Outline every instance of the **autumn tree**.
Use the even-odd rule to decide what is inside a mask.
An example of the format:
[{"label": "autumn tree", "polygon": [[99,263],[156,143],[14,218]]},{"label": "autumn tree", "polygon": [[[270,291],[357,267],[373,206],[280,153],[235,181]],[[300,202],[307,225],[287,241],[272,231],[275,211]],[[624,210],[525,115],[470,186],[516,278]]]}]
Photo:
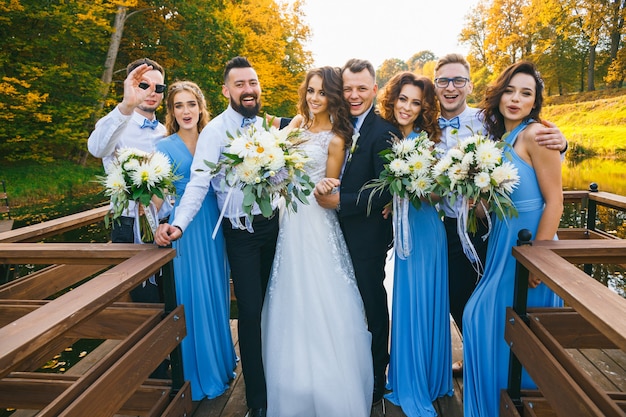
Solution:
[{"label": "autumn tree", "polygon": [[424,74],[424,67],[428,62],[435,61],[437,58],[433,52],[429,50],[424,50],[414,54],[406,63],[409,70],[417,74]]},{"label": "autumn tree", "polygon": [[408,67],[407,63],[400,59],[395,58],[391,59],[386,59],[376,71],[376,75],[378,87],[381,88],[396,74],[402,71],[407,71]]}]

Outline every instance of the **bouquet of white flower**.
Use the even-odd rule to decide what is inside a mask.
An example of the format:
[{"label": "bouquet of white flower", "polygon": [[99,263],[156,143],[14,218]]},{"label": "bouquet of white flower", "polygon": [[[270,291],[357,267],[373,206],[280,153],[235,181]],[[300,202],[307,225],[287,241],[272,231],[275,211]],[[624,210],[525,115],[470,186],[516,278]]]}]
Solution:
[{"label": "bouquet of white flower", "polygon": [[173,174],[171,165],[167,156],[160,152],[146,152],[133,148],[121,148],[116,153],[116,157],[106,168],[106,175],[98,177],[99,181],[105,188],[105,194],[111,198],[112,209],[105,218],[105,224],[108,228],[111,221],[118,219],[129,206],[130,201],[135,201],[135,218],[139,220],[139,236],[142,242],[152,242],[158,223],[156,216],[156,210],[151,200],[154,195],[163,200],[169,195],[173,195],[175,191],[173,182],[179,178]]},{"label": "bouquet of white flower", "polygon": [[[480,204],[486,213],[495,213],[499,219],[517,216],[517,211],[511,199],[510,195],[520,182],[516,167],[506,159],[502,148],[507,145],[503,142],[495,142],[483,135],[475,134],[449,150],[433,167],[433,176],[435,180],[434,192],[449,199],[450,205],[457,208],[458,232],[464,247],[465,253],[471,261],[476,262],[478,258],[467,233],[475,233],[477,229],[476,205]],[[486,219],[491,230],[490,218],[487,214]],[[456,204],[457,199],[461,199],[461,204]]]},{"label": "bouquet of white flower", "polygon": [[394,245],[400,258],[404,260],[411,250],[411,238],[409,233],[408,214],[408,203],[419,209],[424,198],[428,198],[434,182],[431,173],[431,168],[435,161],[434,143],[430,140],[426,132],[422,132],[414,138],[401,139],[394,137],[390,147],[378,153],[385,162],[384,167],[378,178],[370,181],[362,187],[362,190],[373,189],[370,195],[370,201],[368,205],[368,213],[371,205],[371,199],[374,193],[380,193],[388,189],[393,196]]},{"label": "bouquet of white flower", "polygon": [[224,169],[226,183],[231,187],[241,189],[244,195],[243,210],[249,218],[255,203],[259,206],[262,215],[269,218],[273,212],[272,201],[279,196],[284,198],[287,208],[297,212],[297,200],[308,205],[307,197],[312,193],[314,185],[304,170],[304,164],[307,160],[306,156],[298,147],[299,143],[297,130],[289,132],[270,127],[264,122],[264,128],[259,130],[255,126],[251,126],[243,132],[237,131],[235,136],[227,132],[230,142],[227,146],[227,152],[223,152],[223,158],[218,163],[204,162],[211,170],[212,175]]}]

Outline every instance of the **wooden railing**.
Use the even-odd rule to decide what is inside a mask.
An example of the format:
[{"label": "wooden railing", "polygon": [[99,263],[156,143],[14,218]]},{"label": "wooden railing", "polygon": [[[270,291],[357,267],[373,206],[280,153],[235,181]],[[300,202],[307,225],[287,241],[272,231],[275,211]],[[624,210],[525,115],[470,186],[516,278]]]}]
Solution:
[{"label": "wooden railing", "polygon": [[[183,306],[176,306],[171,261],[176,251],[151,245],[62,243],[29,243],[77,227],[101,221],[107,208],[100,208],[64,218],[0,234],[0,264],[35,264],[43,267],[36,272],[0,286],[0,406],[22,410],[38,410],[37,416],[111,416],[117,414],[140,416],[190,416],[192,405],[189,384],[183,380],[179,343],[186,334]],[[107,347],[97,358],[87,355],[82,371],[55,374],[34,372],[54,356],[81,339],[104,339]],[[165,304],[150,304],[123,302],[129,291],[160,270],[163,274],[165,286]],[[149,379],[150,375],[168,356],[172,362],[170,379]]]},{"label": "wooden railing", "polygon": [[[626,240],[617,239],[604,231],[595,230],[596,206],[603,206],[626,211],[626,198],[613,194],[592,191],[565,193],[565,202],[581,201],[587,212],[587,227],[582,229],[559,229],[559,241],[522,242],[525,238],[520,234],[521,244],[513,248],[512,252],[518,262],[514,307],[507,309],[505,338],[512,350],[508,389],[501,392],[501,416],[626,416],[626,393],[622,391],[605,391],[568,352],[572,349],[605,349],[626,352],[626,300],[588,275],[591,266],[599,264],[621,265],[626,263]],[[526,309],[527,283],[529,273],[537,276],[563,299],[567,308]],[[521,373],[523,365],[539,388],[535,391],[521,391]],[[626,378],[626,370],[622,370],[622,378]]]}]

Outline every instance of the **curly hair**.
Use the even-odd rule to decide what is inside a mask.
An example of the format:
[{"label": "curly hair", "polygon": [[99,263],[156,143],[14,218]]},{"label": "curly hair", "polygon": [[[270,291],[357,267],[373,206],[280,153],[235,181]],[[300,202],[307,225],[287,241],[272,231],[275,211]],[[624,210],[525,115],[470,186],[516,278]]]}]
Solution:
[{"label": "curly hair", "polygon": [[177,94],[182,91],[188,91],[193,94],[198,104],[199,110],[199,119],[197,124],[198,132],[201,132],[202,130],[210,120],[210,116],[206,104],[205,98],[199,86],[192,81],[175,81],[168,89],[166,104],[166,121],[165,125],[167,130],[167,136],[177,132],[180,128],[180,127],[174,115],[174,101]]},{"label": "curly hair", "polygon": [[415,132],[425,131],[431,140],[436,143],[440,141],[441,131],[438,122],[438,107],[433,82],[426,77],[419,76],[411,72],[406,71],[397,74],[388,81],[384,88],[380,91],[377,103],[377,109],[382,118],[393,124],[394,126],[400,127],[394,113],[394,107],[399,97],[403,86],[408,85],[414,85],[422,91],[422,110],[412,125]]},{"label": "curly hair", "polygon": [[540,114],[543,102],[543,97],[544,83],[533,62],[527,61],[520,61],[511,65],[504,70],[492,85],[487,88],[485,95],[480,105],[484,116],[485,126],[489,134],[493,137],[499,139],[503,136],[506,131],[504,123],[504,117],[499,109],[501,98],[508,87],[513,76],[520,73],[529,75],[534,78],[536,86],[535,99],[534,106],[530,113],[525,119],[532,119],[540,121]]},{"label": "curly hair", "polygon": [[309,70],[299,89],[299,100],[298,109],[304,120],[304,126],[310,126],[312,120],[310,110],[306,98],[308,85],[312,77],[319,76],[322,80],[322,87],[327,99],[327,108],[332,124],[332,132],[344,140],[344,144],[346,149],[351,146],[354,129],[351,122],[349,105],[345,100],[343,96],[343,83],[340,69],[336,67],[325,66]]}]

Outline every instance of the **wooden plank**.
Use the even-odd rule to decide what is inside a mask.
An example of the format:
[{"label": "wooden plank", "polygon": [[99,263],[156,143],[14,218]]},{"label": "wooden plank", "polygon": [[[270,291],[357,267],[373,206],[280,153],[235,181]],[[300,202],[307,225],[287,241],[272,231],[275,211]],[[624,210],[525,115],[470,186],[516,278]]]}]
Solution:
[{"label": "wooden plank", "polygon": [[521,417],[515,405],[508,394],[506,390],[502,390],[500,397],[500,417]]},{"label": "wooden plank", "polygon": [[592,363],[598,371],[600,373],[611,383],[614,388],[605,388],[609,391],[617,390],[620,391],[626,391],[626,371],[606,352],[611,352],[611,350],[597,349],[581,349],[580,353]]},{"label": "wooden plank", "polygon": [[[0,219],[0,233],[6,232],[12,230],[14,223],[14,219]],[[2,208],[0,205],[0,212],[2,212]],[[4,212],[7,213],[7,211]]]},{"label": "wooden plank", "polygon": [[108,267],[108,265],[52,265],[29,275],[20,278],[0,286],[0,299],[20,299],[41,300],[46,298],[81,281],[86,278],[99,272]]},{"label": "wooden plank", "polygon": [[557,233],[559,240],[575,240],[598,239],[620,239],[615,236],[605,232],[601,230],[591,230],[584,228],[558,228]]},{"label": "wooden plank", "polygon": [[165,411],[161,414],[158,414],[162,417],[170,417],[191,416],[193,411],[193,405],[191,399],[191,391],[190,384],[187,380],[183,386],[171,401],[169,405]]},{"label": "wooden plank", "polygon": [[[81,339],[122,339],[126,337],[148,318],[163,311],[163,304],[124,303],[108,307],[66,332],[66,337]],[[36,310],[40,306],[34,306],[30,304],[24,305],[4,305],[0,304],[0,326],[4,326]],[[52,301],[42,301],[42,305],[46,305]]]},{"label": "wooden plank", "polygon": [[607,378],[605,374],[600,371],[592,361],[579,350],[575,349],[572,349],[567,351],[571,357],[573,362],[575,362],[580,372],[586,376],[596,386],[600,389],[606,392],[610,391],[614,391],[618,388]]},{"label": "wooden plank", "polygon": [[[505,330],[505,339],[510,346],[512,351],[526,369],[545,397],[557,410],[559,417],[577,416],[581,417],[588,416],[600,417],[606,415],[593,402],[549,351],[512,309],[507,308]],[[608,414],[613,417],[621,414]]]},{"label": "wooden plank", "polygon": [[626,197],[624,196],[614,194],[605,192],[590,192],[588,195],[589,200],[595,201],[597,204],[616,209],[621,210],[626,210]]},{"label": "wooden plank", "polygon": [[117,266],[27,315],[5,326],[0,329],[0,378],[18,367],[19,363],[41,347],[102,309],[158,271],[162,265],[173,258],[175,251],[171,249],[155,249],[141,252],[129,260],[124,262]]},{"label": "wooden plank", "polygon": [[569,240],[547,241],[533,241],[531,246],[523,246],[527,247],[548,248],[556,254],[574,264],[594,263],[617,264],[623,263],[626,258],[626,240],[622,239],[587,239],[585,240]]},{"label": "wooden plank", "polygon": [[[537,246],[517,246],[512,249],[514,255],[530,272],[539,278],[564,300],[566,304],[572,307],[604,335],[622,350],[626,350],[626,320],[622,320],[626,315],[626,300],[586,274],[575,266],[566,261],[547,247]],[[601,241],[605,244],[611,244],[615,241]]]},{"label": "wooden plank", "polygon": [[548,308],[542,312],[536,313],[533,309],[529,309],[528,315],[530,319],[539,322],[558,342],[564,348],[604,348],[611,349],[616,348],[615,344],[602,334],[577,312],[570,309],[555,309],[550,312]]},{"label": "wooden plank", "polygon": [[[71,404],[61,408],[48,407],[40,412],[41,417],[50,417],[58,413],[58,417],[80,417],[96,415],[111,415],[118,411],[119,406],[130,398],[134,392],[156,367],[180,342],[186,334],[183,306],[178,306],[140,341],[123,355],[116,363],[97,380],[85,387],[84,391]],[[59,403],[63,402],[63,397],[58,397]]]},{"label": "wooden plank", "polygon": [[568,373],[576,383],[601,410],[607,415],[621,415],[618,408],[605,392],[614,390],[615,386],[608,381],[596,368],[585,359],[576,361],[571,353],[579,353],[575,349],[568,354],[553,336],[543,325],[543,323],[537,320],[530,320],[529,323],[531,330],[560,364]]},{"label": "wooden plank", "polygon": [[558,415],[552,408],[548,402],[543,398],[525,398],[521,401],[524,407],[524,416],[527,417],[533,416],[542,417],[557,417]]},{"label": "wooden plank", "polygon": [[139,253],[157,248],[155,245],[148,245],[112,243],[0,243],[0,263],[9,264],[24,264],[29,263],[41,265],[52,264],[111,265],[120,263]]},{"label": "wooden plank", "polygon": [[71,230],[103,221],[105,214],[110,210],[108,205],[72,215],[20,228],[13,230],[0,233],[0,242],[4,242],[8,243],[15,242],[29,242],[40,241],[47,237],[56,235]]}]

